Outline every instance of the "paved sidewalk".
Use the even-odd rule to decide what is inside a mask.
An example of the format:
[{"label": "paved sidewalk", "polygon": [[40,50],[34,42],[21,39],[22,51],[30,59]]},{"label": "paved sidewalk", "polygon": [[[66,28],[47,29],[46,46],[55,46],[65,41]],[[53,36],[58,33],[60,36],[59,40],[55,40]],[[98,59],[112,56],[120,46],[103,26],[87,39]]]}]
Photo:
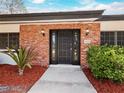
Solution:
[{"label": "paved sidewalk", "polygon": [[80,67],[81,66],[65,65],[50,65],[50,66],[44,74],[35,84],[29,91],[28,93],[97,93],[93,86],[91,84],[88,80],[85,75],[82,71]]}]

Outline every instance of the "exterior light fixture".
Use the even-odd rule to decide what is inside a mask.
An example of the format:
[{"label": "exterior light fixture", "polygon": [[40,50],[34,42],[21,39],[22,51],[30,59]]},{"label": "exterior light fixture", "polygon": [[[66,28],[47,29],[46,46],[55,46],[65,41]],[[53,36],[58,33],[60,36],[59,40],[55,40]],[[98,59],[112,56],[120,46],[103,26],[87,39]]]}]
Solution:
[{"label": "exterior light fixture", "polygon": [[86,36],[89,35],[89,31],[90,32],[88,28],[87,27],[85,34]]},{"label": "exterior light fixture", "polygon": [[42,36],[45,36],[45,32],[43,28],[41,31],[40,29],[40,34],[42,34]]}]

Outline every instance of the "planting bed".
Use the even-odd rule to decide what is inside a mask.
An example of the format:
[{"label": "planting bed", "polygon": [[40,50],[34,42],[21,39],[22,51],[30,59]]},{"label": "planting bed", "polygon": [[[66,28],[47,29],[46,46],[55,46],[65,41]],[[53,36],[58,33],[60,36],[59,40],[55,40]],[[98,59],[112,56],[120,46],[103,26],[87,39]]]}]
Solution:
[{"label": "planting bed", "polygon": [[97,91],[99,93],[124,93],[124,84],[119,84],[118,82],[118,84],[113,82],[109,80],[99,80],[95,78],[88,67],[84,67],[86,68],[83,68],[83,70],[87,77],[90,81],[94,87]]},{"label": "planting bed", "polygon": [[47,68],[46,68],[39,66],[33,66],[32,69],[26,68],[24,72],[24,75],[23,76],[19,76],[18,74],[18,70],[17,66],[7,65],[0,65],[0,93],[26,93],[32,86],[43,74]]}]

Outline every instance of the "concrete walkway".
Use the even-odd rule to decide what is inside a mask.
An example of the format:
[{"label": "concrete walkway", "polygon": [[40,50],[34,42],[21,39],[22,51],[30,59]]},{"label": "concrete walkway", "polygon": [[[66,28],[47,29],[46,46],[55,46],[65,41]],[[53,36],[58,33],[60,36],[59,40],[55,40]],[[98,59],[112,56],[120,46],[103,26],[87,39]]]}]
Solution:
[{"label": "concrete walkway", "polygon": [[35,84],[29,91],[28,93],[97,93],[93,86],[91,84],[86,77],[85,74],[84,74],[79,66],[65,65],[50,65],[50,66],[44,74]]}]

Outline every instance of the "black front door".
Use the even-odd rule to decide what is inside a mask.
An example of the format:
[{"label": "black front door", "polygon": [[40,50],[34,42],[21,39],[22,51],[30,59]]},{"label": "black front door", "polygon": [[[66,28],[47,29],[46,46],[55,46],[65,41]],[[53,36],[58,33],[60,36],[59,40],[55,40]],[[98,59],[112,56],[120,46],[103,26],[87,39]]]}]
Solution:
[{"label": "black front door", "polygon": [[79,35],[80,31],[76,29],[71,30],[69,29],[63,29],[61,30],[51,30],[50,33],[51,31],[50,35],[51,39],[50,37],[51,42],[50,45],[51,46],[50,51],[50,58],[51,64],[73,64],[78,65],[79,63],[79,49],[80,51],[79,43],[80,39],[79,41],[80,36]]}]

